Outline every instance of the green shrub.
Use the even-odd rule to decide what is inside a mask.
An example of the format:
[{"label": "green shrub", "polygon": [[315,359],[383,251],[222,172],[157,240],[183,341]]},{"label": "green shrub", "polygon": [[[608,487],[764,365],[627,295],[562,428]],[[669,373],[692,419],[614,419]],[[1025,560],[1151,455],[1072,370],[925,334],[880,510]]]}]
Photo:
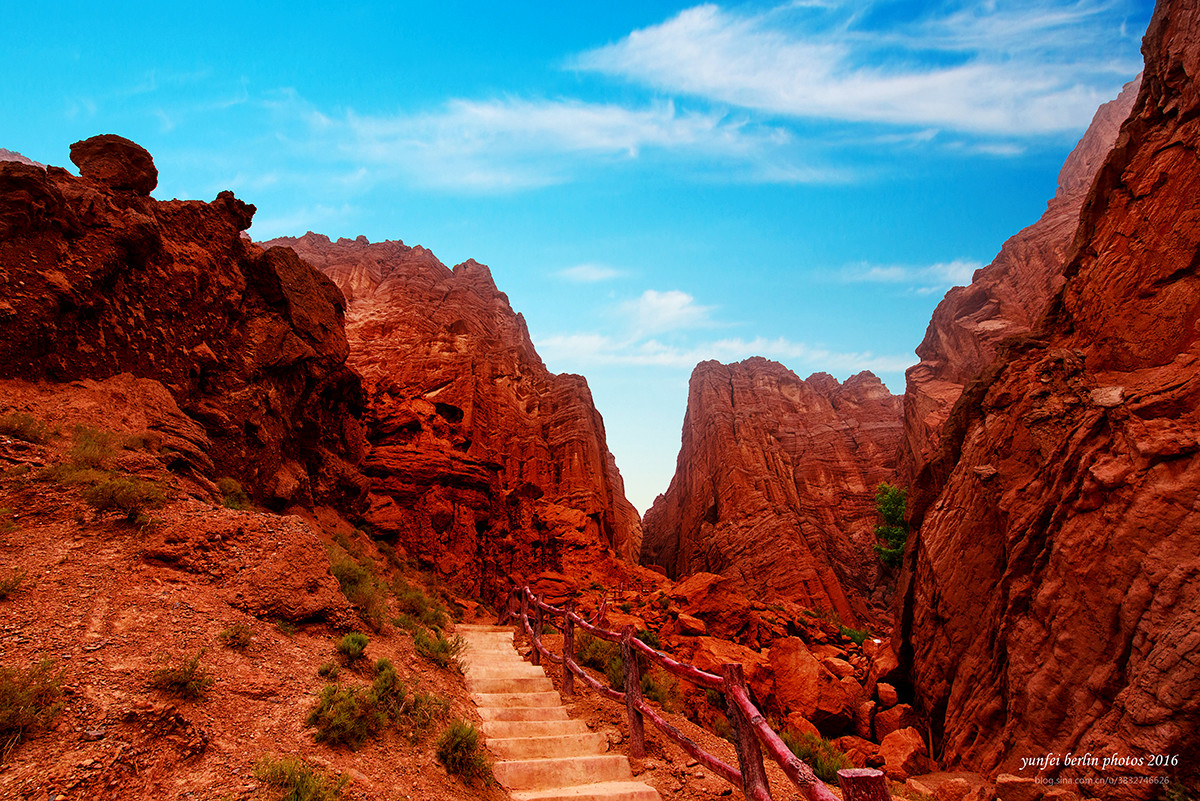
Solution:
[{"label": "green shrub", "polygon": [[579,632],[576,636],[576,661],[580,664],[603,672],[613,688],[620,690],[624,688],[624,665],[618,644],[592,636],[586,632]]},{"label": "green shrub", "polygon": [[166,499],[164,491],[153,483],[130,477],[112,477],[86,488],[82,491],[83,499],[99,513],[115,511],[124,513],[129,521],[133,522],[144,516],[145,509],[163,505]]},{"label": "green shrub", "polygon": [[326,742],[332,745],[345,745],[354,750],[368,738],[378,732],[386,722],[386,718],[374,703],[368,692],[354,687],[342,687],[336,684],[327,684],[323,690],[317,704],[310,712],[305,722],[306,727],[316,728],[315,739],[319,742]]},{"label": "green shrub", "polygon": [[378,631],[382,628],[386,606],[387,593],[385,587],[377,578],[371,564],[359,564],[341,549],[330,548],[330,568],[344,595],[359,611],[363,618],[373,630]]},{"label": "green shrub", "polygon": [[643,629],[636,632],[635,637],[640,640],[645,644],[656,649],[661,649],[661,642],[657,633],[653,631]]},{"label": "green shrub", "polygon": [[466,648],[466,643],[463,638],[457,635],[448,640],[440,632],[431,637],[423,630],[417,630],[414,636],[414,643],[417,653],[423,657],[433,662],[439,667],[446,668],[452,665],[458,668],[458,658]]},{"label": "green shrub", "polygon": [[317,672],[318,676],[331,680],[336,680],[340,673],[340,668],[335,662],[326,662],[318,667]]},{"label": "green shrub", "polygon": [[444,629],[448,622],[448,615],[443,605],[438,601],[429,597],[426,591],[411,584],[401,576],[396,576],[392,583],[392,589],[397,601],[397,607],[402,617],[406,615],[428,628],[439,630]]},{"label": "green shrub", "polygon": [[274,625],[279,632],[288,637],[293,637],[297,631],[297,626],[292,622],[282,618],[278,618],[274,620]]},{"label": "green shrub", "polygon": [[335,647],[338,652],[344,656],[348,664],[351,664],[363,657],[365,649],[369,642],[369,638],[364,634],[356,632],[352,632],[345,635],[336,643]]},{"label": "green shrub", "polygon": [[235,622],[220,632],[217,636],[226,647],[239,650],[245,649],[251,644],[253,636],[253,629],[248,625],[242,622]]},{"label": "green shrub", "polygon": [[642,674],[640,681],[641,690],[643,697],[660,704],[665,711],[670,712],[676,711],[679,699],[678,681],[668,673],[656,667]]},{"label": "green shrub", "polygon": [[724,695],[721,691],[712,689],[705,689],[705,699],[708,706],[721,711],[725,711],[727,707],[726,701]]},{"label": "green shrub", "polygon": [[111,433],[84,426],[76,426],[74,433],[75,442],[68,454],[69,463],[75,466],[102,469],[106,461],[116,454],[112,445],[114,437]]},{"label": "green shrub", "polygon": [[62,709],[62,691],[63,671],[54,673],[52,660],[46,659],[25,670],[0,667],[0,761],[29,734],[50,725]]},{"label": "green shrub", "polygon": [[13,519],[13,513],[10,507],[0,508],[0,533],[7,533],[17,530],[19,527]]},{"label": "green shrub", "polygon": [[43,444],[49,439],[50,432],[47,426],[42,422],[28,414],[16,412],[0,416],[0,433],[17,439],[36,444]]},{"label": "green shrub", "polygon": [[809,764],[818,778],[827,783],[837,784],[837,771],[854,767],[848,757],[827,740],[808,733],[798,733],[788,730],[782,733],[782,740],[799,759]]},{"label": "green shrub", "polygon": [[222,506],[234,510],[244,510],[252,508],[252,501],[239,482],[230,477],[222,477],[217,480],[216,485],[222,496]]},{"label": "green shrub", "polygon": [[459,776],[470,785],[477,779],[486,784],[491,778],[491,766],[480,744],[478,732],[473,724],[462,720],[455,720],[439,739],[436,752],[436,758],[445,768],[448,773]]},{"label": "green shrub", "polygon": [[27,571],[22,568],[14,568],[13,573],[9,578],[0,578],[0,600],[5,600],[17,590],[27,576]]},{"label": "green shrub", "polygon": [[660,610],[666,610],[669,605],[669,599],[665,594],[660,592],[651,603]]},{"label": "green shrub", "polygon": [[415,691],[411,696],[389,660],[381,659],[376,663],[374,681],[370,687],[344,687],[334,684],[326,685],[316,705],[310,712],[305,725],[316,729],[315,738],[320,742],[346,745],[353,750],[390,724],[411,743],[416,744],[432,727],[434,723],[448,715],[449,703],[432,695]]},{"label": "green shrub", "polygon": [[182,662],[159,669],[152,675],[150,686],[184,699],[194,700],[202,698],[215,681],[208,671],[201,667],[199,662],[206,650],[201,649],[195,656],[183,658]]},{"label": "green shrub", "polygon": [[399,679],[391,660],[381,659],[376,663],[376,674],[371,689],[371,697],[373,702],[406,738],[415,746],[437,721],[443,719],[449,712],[449,703],[430,694],[417,691],[408,696],[404,683]]},{"label": "green shrub", "polygon": [[624,613],[628,614],[633,611],[633,604],[630,602],[623,602],[619,604],[618,603],[617,608]]},{"label": "green shrub", "polygon": [[875,536],[878,542],[873,546],[881,561],[888,567],[895,567],[899,565],[904,551],[908,529],[904,518],[906,502],[906,490],[883,482],[877,487],[875,496],[876,510],[884,522],[875,527]]},{"label": "green shrub", "polygon": [[281,793],[278,801],[336,801],[349,780],[346,776],[331,777],[308,764],[298,757],[285,757],[274,759],[268,756],[260,759],[253,767],[254,775],[257,780]]},{"label": "green shrub", "polygon": [[848,637],[857,645],[861,645],[870,635],[869,631],[865,630],[859,630],[839,625],[840,635]]}]

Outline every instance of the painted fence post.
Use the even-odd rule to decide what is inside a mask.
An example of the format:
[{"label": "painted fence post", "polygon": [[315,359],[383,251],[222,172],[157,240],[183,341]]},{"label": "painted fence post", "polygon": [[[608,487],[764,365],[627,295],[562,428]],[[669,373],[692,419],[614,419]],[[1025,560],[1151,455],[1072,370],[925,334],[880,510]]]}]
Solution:
[{"label": "painted fence post", "polygon": [[645,755],[645,741],[643,717],[637,705],[641,700],[640,673],[637,656],[633,649],[632,642],[635,627],[631,624],[623,628],[620,646],[622,659],[625,667],[625,700],[630,731],[630,756],[641,760]]},{"label": "painted fence post", "polygon": [[740,687],[749,695],[744,676],[742,664],[734,663],[722,665],[722,675],[726,688],[725,692],[728,718],[734,737],[734,743],[742,776],[743,791],[747,799],[770,797],[768,784],[760,746],[756,734],[742,710],[728,690],[733,687]]},{"label": "painted fence post", "polygon": [[574,624],[571,616],[574,612],[574,600],[568,600],[565,605],[563,636],[563,648],[562,691],[564,696],[568,698],[574,697],[574,689],[573,685],[574,675],[568,664],[568,660],[573,661],[575,657],[574,638]]}]

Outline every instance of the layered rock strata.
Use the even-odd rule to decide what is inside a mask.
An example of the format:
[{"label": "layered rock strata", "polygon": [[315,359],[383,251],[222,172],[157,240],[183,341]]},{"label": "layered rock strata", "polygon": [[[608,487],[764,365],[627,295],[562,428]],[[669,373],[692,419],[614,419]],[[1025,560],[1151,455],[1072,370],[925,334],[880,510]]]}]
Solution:
[{"label": "layered rock strata", "polygon": [[692,373],[676,473],[667,492],[658,498],[644,520],[643,563],[661,566],[672,579],[704,571],[732,578],[747,595],[795,601],[811,608],[833,610],[848,623],[871,615],[869,602],[879,583],[880,565],[873,551],[875,516],[873,494],[878,483],[892,477],[902,428],[900,398],[890,394],[876,376],[864,371],[841,384],[823,372],[802,380],[779,363],[756,357],[731,365],[703,361]]},{"label": "layered rock strata", "polygon": [[[1195,777],[1200,758],[1200,352],[1200,90],[1200,11],[1193,2],[1159,2],[1143,44],[1146,66],[1136,103],[1088,196],[1060,290],[1034,334],[1003,345],[995,362],[967,388],[948,419],[941,450],[914,495],[913,521],[920,526],[907,551],[900,652],[931,723],[936,754],[949,766],[1094,783],[1097,776],[1126,777],[1128,783],[1074,785],[1087,795],[1115,798],[1158,798],[1157,776]],[[1138,758],[1102,774],[1095,765],[1054,763],[1022,770],[1022,758],[1066,753]],[[1167,764],[1153,764],[1152,755],[1167,755]]]},{"label": "layered rock strata", "polygon": [[583,547],[607,547],[629,559],[635,558],[642,542],[638,513],[625,498],[621,476],[606,445],[603,423],[582,376],[550,374],[534,350],[523,317],[513,311],[486,267],[471,260],[448,270],[427,250],[397,242],[368,243],[364,237],[336,241],[311,233],[297,239],[277,239],[268,244],[287,245],[338,283],[349,300],[347,323],[352,365],[363,377],[367,395],[370,448],[364,467],[372,482],[368,520],[378,535],[396,539],[409,554],[488,592],[507,586],[508,580],[547,570],[563,570],[567,552]]},{"label": "layered rock strata", "polygon": [[900,482],[907,486],[937,451],[942,426],[965,384],[993,359],[998,344],[1007,337],[1028,332],[1045,310],[1053,294],[1062,284],[1062,272],[1078,224],[1079,214],[1090,187],[1136,97],[1140,79],[1130,82],[1116,99],[1100,107],[1083,137],[1065,162],[1059,174],[1057,191],[1039,220],[1009,239],[991,264],[975,273],[971,285],[951,289],[935,310],[923,340],[916,350],[920,362],[907,370],[904,403],[905,432],[900,461]]},{"label": "layered rock strata", "polygon": [[161,383],[182,411],[203,426],[211,462],[180,455],[180,466],[207,480],[230,475],[242,481],[260,500],[277,507],[328,502],[349,509],[364,495],[364,485],[354,466],[363,456],[364,441],[358,419],[362,406],[362,386],[346,365],[348,347],[343,328],[343,298],[335,285],[284,248],[260,249],[241,236],[255,210],[224,191],[213,201],[158,201],[148,196],[158,179],[150,154],[129,140],[107,134],[74,144],[70,150],[84,177],[11,160],[0,161],[0,377],[67,382],[85,378],[104,379],[124,372]]}]

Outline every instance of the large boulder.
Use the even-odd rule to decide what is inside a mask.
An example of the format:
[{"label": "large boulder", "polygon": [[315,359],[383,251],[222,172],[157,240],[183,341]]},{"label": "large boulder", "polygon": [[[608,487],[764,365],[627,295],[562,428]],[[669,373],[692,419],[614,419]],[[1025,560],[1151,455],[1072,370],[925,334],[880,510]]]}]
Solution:
[{"label": "large boulder", "polygon": [[775,641],[769,651],[769,662],[775,678],[775,697],[786,713],[798,713],[810,721],[826,736],[844,733],[853,726],[856,716],[856,707],[860,700],[861,691],[856,693],[853,679],[839,679],[820,663],[800,638],[790,637]]},{"label": "large boulder", "polygon": [[134,192],[139,195],[148,196],[158,184],[158,173],[150,153],[129,139],[112,134],[104,134],[73,143],[70,147],[70,158],[78,167],[82,177],[114,190]]}]

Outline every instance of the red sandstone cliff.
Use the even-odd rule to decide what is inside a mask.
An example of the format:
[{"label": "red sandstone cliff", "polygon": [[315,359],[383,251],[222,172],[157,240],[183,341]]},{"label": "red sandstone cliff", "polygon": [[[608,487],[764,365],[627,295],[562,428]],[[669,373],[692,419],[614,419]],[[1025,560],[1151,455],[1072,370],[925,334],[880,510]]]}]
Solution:
[{"label": "red sandstone cliff", "polygon": [[890,395],[877,377],[866,371],[841,383],[821,372],[804,381],[780,364],[758,357],[730,365],[703,361],[692,374],[676,473],[667,492],[658,498],[645,517],[642,563],[660,565],[673,578],[704,571],[736,578],[748,595],[791,600],[813,608],[833,609],[848,622],[869,615],[868,599],[877,588],[880,566],[873,550],[875,517],[873,495],[876,485],[892,476],[902,427],[900,397]]},{"label": "red sandstone cliff", "polygon": [[333,241],[311,232],[298,239],[276,239],[331,277],[349,298],[347,323],[352,365],[362,374],[367,391],[370,449],[364,468],[373,481],[367,520],[378,533],[395,537],[410,554],[479,587],[499,587],[509,575],[561,569],[579,547],[605,545],[627,558],[634,559],[641,545],[641,524],[635,509],[625,498],[622,480],[605,442],[604,427],[582,376],[550,374],[534,350],[523,317],[512,310],[505,295],[498,291],[487,268],[470,260],[449,270],[427,250],[397,242],[366,243],[366,239]]},{"label": "red sandstone cliff", "polygon": [[[913,522],[921,524],[907,551],[900,634],[902,653],[947,765],[1019,773],[1021,757],[1071,753],[1146,758],[1173,754],[1176,765],[1129,767],[1102,773],[1095,767],[1050,766],[1041,772],[1061,778],[1195,776],[1200,765],[1200,351],[1200,94],[1194,76],[1200,74],[1200,11],[1194,3],[1166,0],[1158,5],[1144,42],[1145,70],[1137,102],[1089,193],[1059,291],[1035,333],[1001,347],[997,360],[966,390],[948,419],[940,454],[930,465],[914,497]],[[1158,784],[1077,785],[1079,791],[1108,798],[1158,798]]]},{"label": "red sandstone cliff", "polygon": [[71,156],[82,174],[0,159],[0,378],[69,382],[84,378],[103,379],[125,372],[161,383],[182,411],[202,425],[201,440],[179,454],[179,470],[190,470],[202,483],[227,474],[243,481],[261,500],[278,507],[328,501],[349,508],[361,499],[365,486],[354,466],[362,458],[364,442],[358,420],[362,403],[361,383],[345,365],[348,348],[343,329],[343,298],[335,285],[284,248],[260,249],[240,236],[256,210],[224,191],[213,201],[156,201],[149,196],[158,176],[149,153],[128,140],[108,134],[72,144]]},{"label": "red sandstone cliff", "polygon": [[906,372],[907,388],[904,397],[905,434],[900,457],[900,482],[908,486],[937,450],[941,429],[964,385],[993,359],[997,344],[1006,337],[1028,332],[1045,310],[1050,299],[1062,283],[1062,272],[1078,223],[1079,213],[1095,176],[1117,136],[1118,129],[1128,115],[1137,94],[1139,78],[1126,86],[1118,98],[1100,107],[1086,132],[1059,172],[1057,191],[1040,219],[1008,240],[991,264],[975,273],[970,286],[952,288],[935,310],[922,343],[915,350],[921,361]]}]

